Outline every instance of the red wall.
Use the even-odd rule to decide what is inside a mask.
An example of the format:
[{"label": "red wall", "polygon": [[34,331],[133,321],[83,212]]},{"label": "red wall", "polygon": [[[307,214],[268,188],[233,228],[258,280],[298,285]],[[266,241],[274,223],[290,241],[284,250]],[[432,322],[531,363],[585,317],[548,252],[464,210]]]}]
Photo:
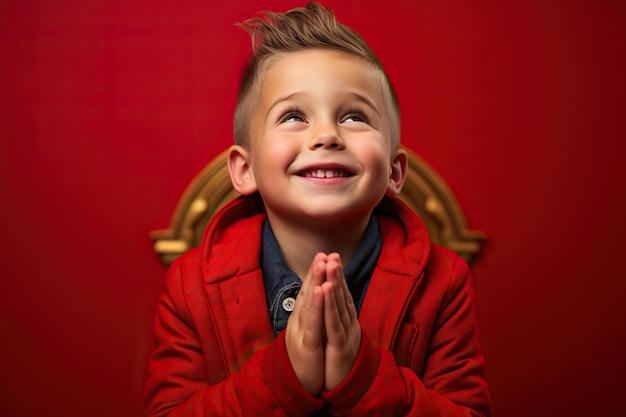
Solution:
[{"label": "red wall", "polygon": [[[192,1],[0,0],[0,416],[138,416],[147,356],[152,344],[151,321],[165,271],[152,251],[148,231],[167,227],[178,198],[194,175],[231,141],[231,118],[238,75],[249,48],[248,38],[232,24],[263,8],[282,10],[297,4],[291,1]],[[621,261],[626,232],[624,187],[626,36],[626,4],[622,1],[362,1],[328,0],[341,20],[360,31],[380,56],[396,86],[403,110],[403,141],[436,167],[458,196],[472,226],[489,236],[480,259],[473,266],[479,314],[496,415],[505,417],[616,416],[623,413],[626,336],[624,332],[626,276]]]}]

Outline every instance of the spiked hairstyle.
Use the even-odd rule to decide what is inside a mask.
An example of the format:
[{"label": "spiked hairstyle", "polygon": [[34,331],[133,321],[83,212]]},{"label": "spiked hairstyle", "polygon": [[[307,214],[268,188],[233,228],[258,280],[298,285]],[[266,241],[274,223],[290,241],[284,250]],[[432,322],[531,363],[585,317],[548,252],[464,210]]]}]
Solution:
[{"label": "spiked hairstyle", "polygon": [[400,115],[398,102],[392,86],[381,63],[363,38],[354,30],[338,22],[333,12],[318,3],[309,3],[305,7],[295,8],[283,13],[264,11],[259,16],[243,21],[239,25],[251,35],[253,52],[243,73],[240,83],[234,117],[234,132],[235,144],[250,148],[250,123],[255,108],[258,103],[258,95],[261,79],[273,61],[286,54],[311,49],[326,49],[340,51],[359,58],[380,72],[382,85],[385,96],[385,107],[389,120],[391,135],[391,143],[394,148],[399,146],[400,126]]}]

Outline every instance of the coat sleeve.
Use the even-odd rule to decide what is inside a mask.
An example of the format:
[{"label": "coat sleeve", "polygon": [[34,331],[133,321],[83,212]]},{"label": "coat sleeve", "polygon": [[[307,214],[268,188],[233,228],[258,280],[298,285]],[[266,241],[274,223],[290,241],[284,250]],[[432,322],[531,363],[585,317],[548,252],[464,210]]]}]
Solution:
[{"label": "coat sleeve", "polygon": [[[237,372],[227,375],[223,369],[210,369],[217,355],[221,356],[219,346],[206,346],[206,340],[198,336],[198,324],[187,303],[180,261],[176,260],[168,271],[165,290],[158,304],[155,325],[156,348],[149,362],[149,374],[144,393],[144,415],[149,416],[244,416],[256,415],[279,416],[307,416],[323,406],[322,400],[311,396],[301,387],[289,363],[284,340],[281,334],[272,344],[255,352],[241,367]],[[216,379],[213,373],[224,373],[224,379],[212,384],[208,381]],[[207,309],[206,305],[197,307]]]},{"label": "coat sleeve", "polygon": [[[323,393],[323,398],[331,404],[331,413],[336,416],[413,416],[428,417],[443,416],[486,417],[491,415],[491,404],[487,385],[484,375],[484,361],[477,336],[477,331],[469,269],[462,259],[456,257],[447,280],[448,284],[435,315],[420,378],[411,368],[398,366],[392,352],[376,347],[364,335],[359,355],[352,370],[340,385],[332,391]],[[354,389],[360,383],[361,389]]]}]

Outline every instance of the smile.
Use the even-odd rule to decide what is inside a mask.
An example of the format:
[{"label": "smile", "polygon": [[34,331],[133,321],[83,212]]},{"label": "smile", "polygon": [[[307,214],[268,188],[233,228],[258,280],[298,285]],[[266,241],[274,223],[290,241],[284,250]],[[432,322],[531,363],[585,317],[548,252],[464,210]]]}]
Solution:
[{"label": "smile", "polygon": [[332,169],[331,170],[325,169],[317,169],[303,172],[298,175],[303,177],[322,178],[326,178],[347,177],[352,175],[346,171],[342,170]]}]

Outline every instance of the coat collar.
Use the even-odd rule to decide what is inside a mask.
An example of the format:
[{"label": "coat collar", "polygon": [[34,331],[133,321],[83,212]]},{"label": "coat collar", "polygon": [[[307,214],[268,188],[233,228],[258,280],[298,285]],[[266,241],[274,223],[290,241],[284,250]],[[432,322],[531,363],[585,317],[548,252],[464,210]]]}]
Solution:
[{"label": "coat collar", "polygon": [[[384,243],[381,254],[368,288],[359,317],[364,333],[368,335],[374,344],[390,350],[398,330],[398,326],[419,283],[430,252],[430,242],[426,228],[420,218],[399,200],[386,196],[375,209]],[[233,291],[237,291],[248,300],[247,306],[260,309],[267,308],[260,265],[261,237],[263,223],[266,217],[262,200],[258,194],[238,197],[227,204],[213,217],[206,230],[201,244],[203,280],[207,284],[219,284],[220,298]],[[230,304],[222,300],[222,306],[211,305],[217,315],[226,318],[234,314],[241,315],[238,296],[229,294],[237,303]],[[242,329],[231,328],[234,344],[244,343],[235,334],[251,336],[246,326],[246,320],[233,322]],[[271,334],[269,315],[257,331],[258,336],[267,341],[266,331]],[[211,292],[212,285],[208,285],[207,292]]]},{"label": "coat collar", "polygon": [[[246,273],[259,268],[259,260],[262,226],[266,216],[263,204],[259,193],[248,196],[239,196],[225,205],[211,220],[204,234],[201,245],[203,273],[208,282],[217,282],[237,274]],[[384,241],[387,235],[393,236],[392,240],[386,243],[377,269],[395,275],[416,277],[423,268],[430,253],[430,242],[426,228],[422,220],[401,201],[386,195],[376,208],[374,213],[378,217]],[[243,253],[256,253],[257,256],[238,256]]]}]

